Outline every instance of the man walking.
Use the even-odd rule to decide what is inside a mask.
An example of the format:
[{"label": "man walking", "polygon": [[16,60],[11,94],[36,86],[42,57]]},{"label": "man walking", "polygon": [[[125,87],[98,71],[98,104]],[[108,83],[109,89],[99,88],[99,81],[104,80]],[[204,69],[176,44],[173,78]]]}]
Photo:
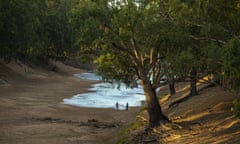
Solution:
[{"label": "man walking", "polygon": [[128,101],[126,104],[126,110],[128,110],[129,104],[128,106]]},{"label": "man walking", "polygon": [[116,103],[116,111],[118,111],[119,107],[119,103],[117,101]]}]

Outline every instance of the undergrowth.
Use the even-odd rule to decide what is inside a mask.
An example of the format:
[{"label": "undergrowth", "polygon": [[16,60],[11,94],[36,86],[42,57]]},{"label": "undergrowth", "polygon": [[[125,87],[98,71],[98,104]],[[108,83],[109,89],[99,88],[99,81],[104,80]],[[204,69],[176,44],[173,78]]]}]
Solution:
[{"label": "undergrowth", "polygon": [[142,127],[146,127],[147,125],[147,121],[145,121],[142,117],[143,114],[146,110],[146,108],[142,108],[139,113],[138,113],[135,121],[124,128],[120,131],[118,135],[119,139],[117,143],[118,144],[130,144],[132,139],[132,135],[134,132],[135,131],[141,128]]},{"label": "undergrowth", "polygon": [[[145,107],[143,107],[138,113],[136,117],[136,120],[135,121],[124,128],[118,133],[118,137],[119,139],[117,143],[118,144],[132,144],[133,142],[133,138],[134,134],[137,134],[140,129],[141,132],[141,130],[146,128],[147,126],[147,121],[144,117],[144,113],[147,112],[147,108]],[[159,95],[158,98],[160,100],[169,94],[167,93],[163,93]]]}]

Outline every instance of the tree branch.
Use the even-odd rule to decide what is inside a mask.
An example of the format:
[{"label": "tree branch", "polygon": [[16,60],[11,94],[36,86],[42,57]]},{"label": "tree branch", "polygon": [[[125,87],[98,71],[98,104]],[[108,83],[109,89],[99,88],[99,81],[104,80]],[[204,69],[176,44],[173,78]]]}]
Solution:
[{"label": "tree branch", "polygon": [[122,46],[115,44],[117,43],[112,43],[113,47],[114,47],[123,52],[126,52],[132,56],[133,56],[133,53],[128,49]]},{"label": "tree branch", "polygon": [[198,37],[193,35],[189,35],[189,37],[195,40],[201,41],[204,40],[209,40],[215,42],[217,42],[221,44],[227,44],[227,42],[225,42],[225,41],[212,38],[202,37]]},{"label": "tree branch", "polygon": [[137,59],[141,61],[142,65],[144,65],[144,62],[143,55],[138,47],[135,39],[133,39],[135,38],[131,39],[131,43],[133,48],[134,53]]}]

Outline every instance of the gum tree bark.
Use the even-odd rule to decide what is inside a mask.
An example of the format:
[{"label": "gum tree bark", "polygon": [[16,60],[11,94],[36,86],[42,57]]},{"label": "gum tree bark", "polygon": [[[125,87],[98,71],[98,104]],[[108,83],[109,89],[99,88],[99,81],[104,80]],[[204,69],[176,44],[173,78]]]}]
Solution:
[{"label": "gum tree bark", "polygon": [[159,103],[158,98],[157,98],[155,90],[153,90],[151,86],[148,82],[144,81],[142,81],[142,86],[144,90],[144,93],[146,97],[147,106],[147,110],[149,115],[149,120],[148,127],[153,127],[158,126],[160,125],[160,121],[162,120],[166,120],[166,117],[163,115],[162,110]]},{"label": "gum tree bark", "polygon": [[152,128],[160,125],[160,121],[165,121],[169,119],[163,114],[163,113],[156,94],[156,89],[151,82],[147,76],[147,74],[144,74],[144,69],[142,69],[142,66],[139,66],[138,68],[139,72],[139,76],[141,81],[142,88],[143,88],[146,99],[147,106],[147,110],[149,115],[149,120],[148,127]]},{"label": "gum tree bark", "polygon": [[148,126],[151,128],[155,127],[160,125],[160,121],[163,120],[167,120],[168,122],[168,119],[163,113],[156,94],[156,89],[160,87],[161,85],[160,81],[163,75],[162,70],[161,58],[157,51],[157,49],[155,48],[149,50],[148,55],[145,52],[144,55],[138,47],[136,41],[132,38],[131,47],[127,48],[121,45],[116,45],[118,44],[113,43],[113,46],[119,50],[129,54],[129,56],[132,60],[132,62],[134,66],[136,74],[141,83],[142,88],[143,88],[146,99],[147,106],[147,110],[149,115],[149,122]]}]

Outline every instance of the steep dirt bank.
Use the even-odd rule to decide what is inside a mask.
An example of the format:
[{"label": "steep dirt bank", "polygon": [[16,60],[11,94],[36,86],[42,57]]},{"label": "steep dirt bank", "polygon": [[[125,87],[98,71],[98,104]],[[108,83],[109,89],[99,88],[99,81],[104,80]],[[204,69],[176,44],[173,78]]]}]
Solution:
[{"label": "steep dirt bank", "polygon": [[[178,91],[175,95],[171,97],[167,96],[161,100],[161,104],[164,113],[168,116],[172,123],[163,124],[159,127],[153,130],[154,132],[150,134],[146,134],[143,130],[141,130],[132,134],[136,136],[132,143],[145,143],[142,141],[153,141],[149,144],[155,144],[159,143],[164,144],[240,144],[240,119],[236,118],[234,114],[233,105],[233,100],[236,98],[240,99],[240,95],[235,94],[228,90],[226,90],[219,86],[212,86],[202,89],[204,87],[208,85],[204,84],[198,86],[199,91],[199,95],[191,97],[187,97],[189,93],[189,86],[184,83],[178,83]],[[142,113],[142,116],[146,116],[146,114]],[[161,92],[166,94],[166,91]]]},{"label": "steep dirt bank", "polygon": [[54,63],[58,67],[58,72],[49,71],[34,65],[30,67],[18,61],[7,64],[0,64],[0,76],[1,81],[0,86],[0,144],[67,144],[71,143],[92,144],[111,144],[116,142],[115,134],[124,126],[135,120],[136,113],[139,109],[132,109],[128,111],[121,111],[117,112],[112,109],[100,109],[80,108],[62,104],[63,99],[79,93],[82,93],[87,91],[91,84],[96,83],[96,81],[92,81],[77,79],[72,76],[73,73],[80,73],[85,71],[70,67],[58,62]]},{"label": "steep dirt bank", "polygon": [[[184,94],[180,95],[178,94],[172,97],[166,102],[163,104],[165,111],[171,120],[180,127],[176,128],[164,129],[163,127],[163,132],[161,138],[162,143],[171,144],[181,143],[188,144],[196,143],[197,144],[206,144],[210,143],[223,144],[234,144],[240,143],[240,120],[235,117],[233,110],[233,105],[232,103],[235,98],[240,98],[240,96],[235,94],[228,90],[224,90],[221,86],[215,86],[214,87],[210,87],[199,92],[199,95],[189,98],[186,100],[176,104],[169,107],[170,104],[179,99],[180,96],[184,96]],[[199,90],[201,87],[199,85]]]}]

